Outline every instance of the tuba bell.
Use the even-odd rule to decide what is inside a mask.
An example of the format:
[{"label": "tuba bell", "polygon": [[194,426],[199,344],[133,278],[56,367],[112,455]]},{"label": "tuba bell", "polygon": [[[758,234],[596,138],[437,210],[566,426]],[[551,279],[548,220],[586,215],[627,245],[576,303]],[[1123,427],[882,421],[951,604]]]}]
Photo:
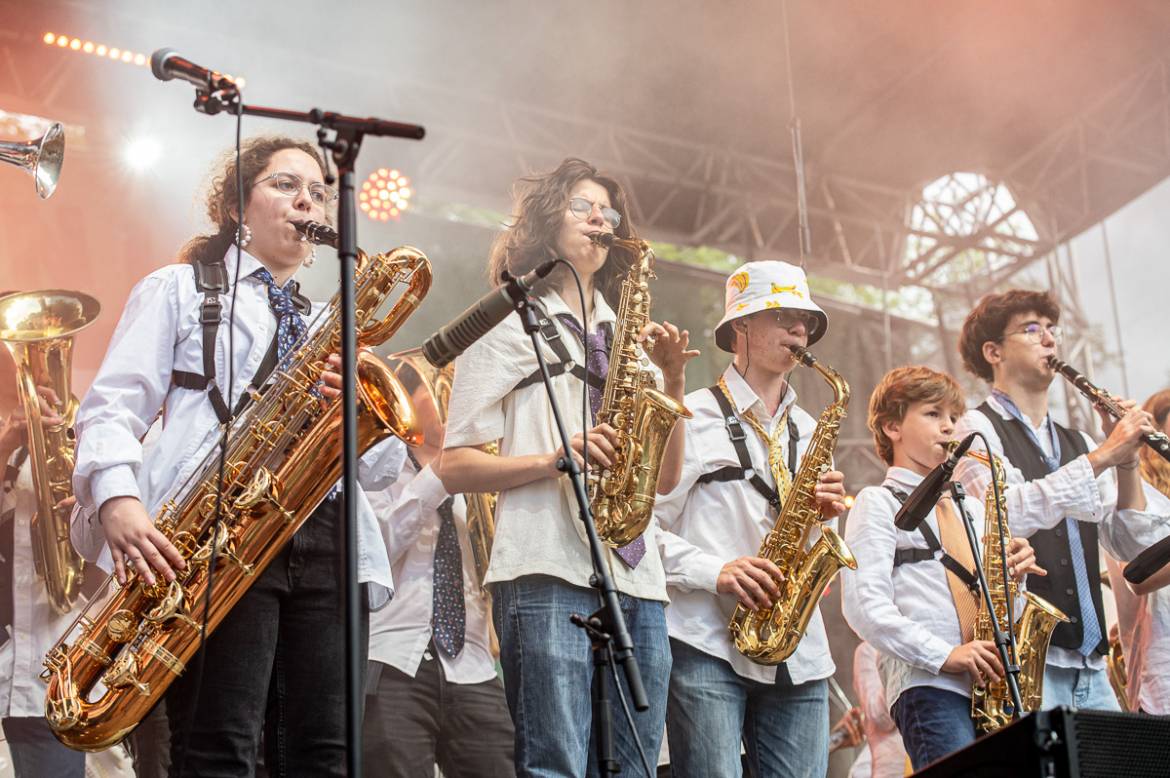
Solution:
[{"label": "tuba bell", "polygon": [[[0,296],[0,338],[11,352],[16,368],[18,395],[26,414],[28,447],[37,506],[31,529],[35,568],[42,575],[53,609],[63,614],[72,608],[80,589],[84,563],[70,542],[70,508],[57,508],[61,501],[73,495],[74,440],[72,428],[79,402],[71,393],[71,370],[73,337],[97,319],[101,307],[96,299],[82,293],[62,290],[46,290]],[[42,424],[42,403],[49,405],[62,420],[48,427]]]},{"label": "tuba bell", "polygon": [[53,123],[42,137],[25,142],[0,141],[0,160],[23,168],[33,176],[37,193],[41,199],[46,199],[52,195],[57,185],[63,161],[65,145],[65,135],[61,123]]}]

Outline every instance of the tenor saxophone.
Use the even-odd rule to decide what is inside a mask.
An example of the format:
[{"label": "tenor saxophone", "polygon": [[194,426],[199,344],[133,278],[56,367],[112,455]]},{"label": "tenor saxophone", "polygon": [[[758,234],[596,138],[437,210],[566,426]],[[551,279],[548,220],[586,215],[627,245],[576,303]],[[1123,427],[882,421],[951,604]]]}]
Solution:
[{"label": "tenor saxophone", "polygon": [[[74,465],[73,423],[79,403],[71,391],[73,341],[76,334],[95,321],[101,308],[96,299],[82,293],[60,290],[45,290],[13,294],[0,298],[0,339],[9,348],[16,366],[18,395],[26,414],[29,458],[37,505],[31,528],[35,570],[42,576],[50,605],[59,615],[71,610],[80,592],[85,565],[70,541],[70,507],[58,507],[73,494],[71,479]],[[48,427],[42,423],[41,402],[51,405],[62,420]]]},{"label": "tenor saxophone", "polygon": [[[1000,459],[983,453],[967,451],[967,455],[990,466],[993,480],[985,494],[985,520],[987,524],[983,536],[982,561],[992,603],[998,623],[1007,625],[1009,613],[1009,599],[1014,605],[1019,596],[1018,584],[1009,577],[1005,578],[1003,550],[1012,537],[1007,522],[1004,469]],[[1025,592],[1023,596],[1023,608],[1015,622],[1016,654],[1019,667],[1018,683],[1023,710],[1019,715],[1039,709],[1042,703],[1044,672],[1047,653],[1052,634],[1058,623],[1068,621],[1067,616],[1053,605],[1031,593]],[[978,732],[987,733],[998,730],[1017,717],[1006,679],[984,685],[972,684],[971,714]],[[995,639],[994,626],[985,602],[981,600],[973,631],[973,639],[991,641]],[[1001,519],[1004,538],[1002,547],[996,525]]]},{"label": "tenor saxophone", "polygon": [[[338,349],[341,331],[339,300],[335,295],[325,319],[283,363],[271,385],[231,424],[222,492],[222,521],[216,521],[219,450],[210,452],[192,477],[155,515],[155,526],[174,544],[188,564],[175,581],[148,585],[134,573],[123,587],[110,578],[103,596],[95,597],[45,657],[46,718],[57,739],[71,748],[95,752],[115,744],[135,728],[184,669],[200,645],[203,622],[210,634],[326,496],[341,475],[341,400],[324,401],[315,387],[331,353]],[[359,253],[354,292],[359,345],[372,346],[388,340],[420,303],[431,283],[430,263],[418,249],[403,247],[372,257]],[[363,350],[357,357],[358,452],[393,434],[412,446],[422,441],[408,393],[381,360]],[[401,283],[407,286],[383,318],[376,318],[383,303]],[[205,604],[211,559],[217,560],[209,608]]]},{"label": "tenor saxophone", "polygon": [[[737,650],[757,664],[774,665],[784,661],[795,651],[826,588],[842,567],[857,568],[857,561],[836,531],[822,524],[815,491],[819,476],[831,468],[832,454],[839,436],[841,419],[845,416],[850,394],[848,383],[835,370],[817,361],[807,349],[791,344],[790,349],[801,364],[816,370],[831,387],[835,398],[822,412],[811,440],[772,530],[764,537],[758,556],[774,562],[787,578],[779,583],[781,594],[771,607],[753,611],[738,603],[728,626]],[[805,547],[814,528],[819,528],[821,535],[810,550]]]},{"label": "tenor saxophone", "polygon": [[653,252],[646,241],[618,238],[611,233],[597,232],[588,237],[597,244],[630,252],[635,257],[622,284],[613,342],[602,402],[597,415],[597,424],[608,423],[617,433],[616,455],[611,465],[588,479],[590,505],[598,535],[607,544],[617,547],[627,545],[644,533],[652,517],[659,474],[666,445],[676,420],[693,416],[685,406],[655,388],[647,354],[635,338],[650,320],[649,281],[653,279]]}]

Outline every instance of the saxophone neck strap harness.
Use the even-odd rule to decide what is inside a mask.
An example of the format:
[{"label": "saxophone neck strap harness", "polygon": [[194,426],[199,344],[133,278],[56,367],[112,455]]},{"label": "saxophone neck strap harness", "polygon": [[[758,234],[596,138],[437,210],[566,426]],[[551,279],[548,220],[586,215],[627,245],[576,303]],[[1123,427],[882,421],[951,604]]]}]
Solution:
[{"label": "saxophone neck strap harness", "polygon": [[[558,329],[540,300],[530,297],[530,303],[536,311],[541,335],[556,357],[556,361],[547,365],[551,379],[568,372],[578,379],[595,388],[604,389],[606,376],[599,376],[586,370],[586,366],[575,361],[571,356]],[[512,392],[541,381],[543,377],[538,366],[534,371],[515,385]],[[611,351],[613,340],[613,326],[607,322],[602,325],[605,331],[607,352]],[[583,348],[587,347],[582,343]]]},{"label": "saxophone neck strap harness", "polygon": [[[176,386],[196,391],[206,391],[220,423],[225,424],[242,411],[251,400],[251,392],[244,392],[237,402],[234,409],[229,409],[216,379],[215,345],[223,307],[219,296],[229,291],[229,281],[225,263],[221,259],[213,262],[195,261],[191,263],[197,289],[205,295],[201,304],[200,319],[202,331],[203,374],[177,370],[172,371],[172,381]],[[276,365],[278,350],[278,340],[275,335],[250,384],[253,389],[263,384]],[[299,314],[306,316],[311,313],[311,303],[299,290],[299,283],[293,280],[291,291],[292,301]]]},{"label": "saxophone neck strap harness", "polygon": [[[727,395],[718,384],[707,388],[712,394],[724,418],[725,427],[739,462],[739,466],[726,466],[699,476],[697,480],[699,484],[745,480],[762,496],[777,513],[781,510],[782,500],[776,489],[765,481],[759,474],[753,464],[746,443],[746,433]],[[796,470],[796,443],[798,439],[798,433],[794,419],[788,413],[787,418],[788,444],[787,466],[789,472],[794,478]]]},{"label": "saxophone neck strap harness", "polygon": [[[918,529],[927,544],[927,549],[913,548],[898,549],[895,553],[893,562],[894,568],[902,565],[930,561],[938,561],[947,570],[955,575],[966,586],[973,591],[978,591],[978,577],[942,548],[940,541],[928,523],[923,520]],[[883,488],[890,492],[900,504],[904,504],[910,498],[907,493],[889,484],[884,484]]]}]

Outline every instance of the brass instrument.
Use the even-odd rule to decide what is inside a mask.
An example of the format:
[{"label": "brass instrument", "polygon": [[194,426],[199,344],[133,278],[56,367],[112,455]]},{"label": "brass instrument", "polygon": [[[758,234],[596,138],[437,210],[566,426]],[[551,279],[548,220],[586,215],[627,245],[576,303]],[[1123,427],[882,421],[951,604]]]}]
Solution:
[{"label": "brass instrument", "polygon": [[616,455],[611,466],[588,478],[589,498],[597,533],[602,540],[612,546],[624,546],[642,535],[652,518],[660,469],[665,448],[676,420],[693,415],[683,405],[654,387],[653,373],[648,370],[649,360],[636,337],[650,320],[649,281],[653,279],[653,251],[645,241],[616,238],[612,233],[596,232],[588,236],[595,244],[627,251],[635,257],[623,282],[603,397],[596,423],[607,423],[617,431]]},{"label": "brass instrument", "polygon": [[[1048,363],[1051,368],[1058,372],[1087,398],[1091,403],[1105,412],[1116,420],[1122,419],[1126,412],[1111,394],[1091,383],[1084,375],[1054,356],[1048,356]],[[1156,432],[1142,434],[1143,442],[1166,460],[1170,461],[1170,437],[1163,432]]]},{"label": "brass instrument", "polygon": [[[80,593],[84,564],[70,541],[70,507],[58,508],[59,503],[73,495],[74,439],[72,427],[79,403],[71,391],[73,338],[97,319],[101,305],[87,294],[61,290],[44,290],[0,297],[0,338],[11,352],[16,368],[18,393],[27,421],[27,444],[37,506],[31,529],[35,569],[43,577],[50,604],[58,614],[69,612]],[[62,420],[48,427],[42,423],[41,402],[49,406]]]},{"label": "brass instrument", "polygon": [[[481,593],[487,596],[487,591],[484,584],[489,566],[495,531],[495,515],[498,493],[465,493],[467,525],[477,580]],[[481,447],[487,453],[494,456],[499,455],[499,441],[494,441]]]},{"label": "brass instrument", "polygon": [[1109,681],[1122,711],[1129,712],[1135,712],[1130,703],[1128,692],[1128,677],[1126,663],[1123,649],[1119,636],[1110,635],[1108,653],[1105,658]]},{"label": "brass instrument", "polygon": [[63,161],[65,142],[64,130],[60,123],[53,123],[42,137],[25,142],[0,141],[0,160],[23,168],[33,176],[37,193],[41,199],[46,199],[52,195],[58,182]]},{"label": "brass instrument", "polygon": [[[340,341],[340,303],[335,295],[323,320],[287,358],[264,393],[253,395],[254,402],[231,423],[222,493],[222,521],[216,520],[220,452],[213,448],[189,482],[155,514],[155,526],[175,545],[188,564],[175,581],[148,586],[134,574],[122,588],[111,581],[104,596],[96,597],[46,656],[46,718],[59,741],[72,748],[93,751],[109,747],[126,736],[156,704],[198,649],[204,621],[209,635],[325,497],[341,475],[341,399],[323,400],[315,385]],[[354,294],[359,346],[373,346],[389,339],[423,299],[431,283],[430,263],[418,249],[403,247],[371,257],[359,251]],[[358,453],[393,434],[411,446],[422,441],[408,394],[388,368],[368,351],[357,353]],[[383,318],[376,314],[400,283],[407,286]],[[210,559],[217,559],[210,607],[205,609]]]},{"label": "brass instrument", "polygon": [[[985,527],[983,535],[982,562],[997,620],[1002,625],[1009,625],[1009,601],[1014,604],[1019,597],[1019,585],[1010,577],[1005,578],[1003,550],[1011,539],[1007,518],[1005,491],[1006,483],[1003,466],[999,457],[988,457],[985,453],[968,451],[967,455],[991,467],[993,483],[988,486],[985,496]],[[1053,631],[1058,623],[1068,621],[1068,617],[1056,607],[1030,592],[1025,592],[1023,608],[1014,625],[1016,659],[1020,669],[1018,683],[1023,710],[1018,715],[1041,709],[1046,657]],[[978,733],[994,732],[1012,722],[1017,716],[1006,678],[983,686],[972,684],[971,713]],[[973,639],[994,641],[994,626],[985,603],[982,599],[973,632]],[[1003,532],[1003,543],[1001,547],[997,523]],[[951,443],[952,452],[958,443]]]},{"label": "brass instrument", "polygon": [[[788,578],[779,584],[781,595],[771,607],[752,611],[738,603],[728,626],[737,650],[756,663],[773,666],[784,661],[795,651],[826,588],[842,567],[857,568],[856,560],[838,533],[830,527],[822,525],[815,490],[820,475],[830,469],[832,456],[840,431],[841,419],[845,416],[850,394],[849,386],[839,373],[818,361],[807,349],[792,344],[790,349],[800,363],[817,371],[833,389],[834,399],[823,411],[774,526],[764,539],[758,555],[775,563]],[[805,548],[813,527],[819,527],[821,535],[810,550]]]}]

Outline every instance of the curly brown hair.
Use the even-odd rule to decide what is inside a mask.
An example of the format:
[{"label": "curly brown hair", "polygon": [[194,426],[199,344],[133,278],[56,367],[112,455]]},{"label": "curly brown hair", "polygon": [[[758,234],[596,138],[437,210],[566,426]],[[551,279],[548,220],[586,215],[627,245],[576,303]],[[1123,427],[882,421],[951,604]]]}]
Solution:
[{"label": "curly brown hair", "polygon": [[1006,328],[1012,317],[1018,314],[1034,313],[1048,317],[1054,324],[1059,321],[1060,311],[1059,305],[1049,292],[1044,292],[1016,289],[1002,293],[985,295],[965,319],[959,338],[958,349],[965,367],[970,373],[990,383],[994,380],[992,367],[983,356],[983,345],[988,342],[1002,342]]},{"label": "curly brown hair", "polygon": [[958,414],[962,414],[966,409],[965,395],[962,389],[952,376],[924,366],[904,366],[888,371],[879,382],[870,396],[867,425],[873,436],[876,453],[888,466],[894,462],[893,444],[882,428],[885,423],[902,421],[911,405],[918,403],[943,403]]},{"label": "curly brown hair", "polygon": [[[233,147],[222,155],[217,165],[218,172],[214,175],[205,203],[207,216],[216,232],[195,237],[188,241],[179,252],[179,261],[188,263],[218,261],[234,241],[238,200],[236,151]],[[313,158],[324,173],[325,165],[316,147],[307,142],[283,136],[255,136],[244,141],[240,148],[239,165],[242,174],[245,206],[250,197],[257,177],[267,166],[274,154],[286,149],[300,150]],[[327,220],[332,224],[332,215],[327,210]]]},{"label": "curly brown hair", "polygon": [[[630,221],[627,197],[622,187],[615,179],[600,172],[596,167],[578,158],[567,158],[550,173],[518,179],[515,188],[517,211],[512,224],[495,239],[490,253],[487,271],[491,284],[503,283],[505,271],[514,276],[526,273],[536,268],[540,263],[557,255],[556,243],[572,189],[582,180],[592,180],[606,189],[609,194],[612,206],[622,217],[615,234],[621,238],[636,239],[637,235]],[[620,287],[632,260],[624,251],[611,251],[605,263],[594,277],[594,283],[611,305],[615,306],[620,298]],[[560,275],[559,269],[538,287],[537,292],[547,289],[553,278]]]}]

